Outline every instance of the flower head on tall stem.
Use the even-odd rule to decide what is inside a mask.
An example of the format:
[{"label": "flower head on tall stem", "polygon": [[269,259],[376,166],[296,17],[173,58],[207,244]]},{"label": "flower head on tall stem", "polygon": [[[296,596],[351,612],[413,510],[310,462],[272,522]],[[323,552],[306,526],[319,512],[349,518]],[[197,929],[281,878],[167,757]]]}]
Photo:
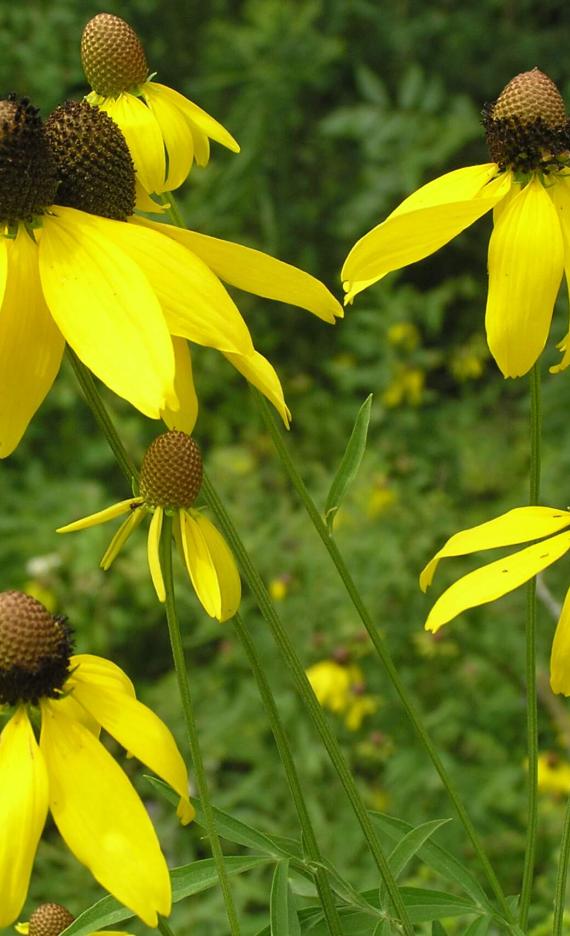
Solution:
[{"label": "flower head on tall stem", "polygon": [[124,672],[108,660],[88,654],[72,654],[71,632],[64,618],[53,616],[36,599],[16,591],[0,592],[0,704],[9,717],[0,734],[0,780],[3,792],[0,801],[0,927],[12,924],[25,902],[33,860],[49,809],[59,831],[76,858],[88,868],[99,883],[150,926],[157,926],[158,914],[168,916],[171,905],[171,885],[167,866],[150,818],[128,778],[98,738],[102,728],[163,779],[180,795],[178,814],[183,824],[191,821],[195,812],[189,801],[187,771],[172,735],[159,718],[136,698],[134,687]]},{"label": "flower head on tall stem", "polygon": [[[494,227],[489,246],[489,282],[485,321],[489,348],[505,378],[527,374],[539,357],[547,340],[555,301],[564,269],[570,274],[570,125],[562,98],[551,79],[536,68],[517,76],[507,85],[495,103],[484,110],[484,124],[492,162],[452,171],[420,188],[397,207],[387,219],[362,237],[352,248],[341,271],[347,302],[390,272],[429,256],[490,210],[494,208]],[[570,365],[570,335],[559,344],[564,358],[551,370],[558,371]]]}]

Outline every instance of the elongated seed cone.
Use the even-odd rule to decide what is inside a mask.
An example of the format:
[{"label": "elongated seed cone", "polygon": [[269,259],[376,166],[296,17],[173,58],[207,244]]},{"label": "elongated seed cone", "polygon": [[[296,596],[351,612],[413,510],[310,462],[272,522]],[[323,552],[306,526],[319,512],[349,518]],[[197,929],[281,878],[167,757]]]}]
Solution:
[{"label": "elongated seed cone", "polygon": [[37,907],[31,916],[29,922],[29,936],[59,936],[74,920],[73,916],[66,908],[59,904],[53,903],[46,903]]},{"label": "elongated seed cone", "polygon": [[142,45],[136,33],[129,24],[119,17],[108,13],[101,13],[89,21],[84,29],[81,41],[81,59],[85,75],[90,85],[98,94],[108,97],[116,97],[122,92],[130,90],[142,84],[148,77],[149,71]]},{"label": "elongated seed cone", "polygon": [[540,119],[547,125],[551,127],[559,127],[566,123],[566,112],[563,99],[554,82],[545,74],[535,67],[530,71],[519,74],[508,83],[499,96],[493,108],[492,114],[493,119],[516,118],[522,123],[528,123]]},{"label": "elongated seed cone", "polygon": [[140,483],[140,494],[148,505],[153,507],[160,506],[167,508],[187,508],[193,504],[201,487],[203,472],[202,456],[198,444],[189,436],[182,431],[172,430],[157,437],[146,451],[141,468]]}]

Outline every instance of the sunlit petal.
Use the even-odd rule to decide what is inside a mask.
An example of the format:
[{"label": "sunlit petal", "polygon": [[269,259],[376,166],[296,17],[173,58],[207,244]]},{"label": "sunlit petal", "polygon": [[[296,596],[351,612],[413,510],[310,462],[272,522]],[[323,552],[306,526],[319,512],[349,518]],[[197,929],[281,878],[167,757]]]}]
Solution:
[{"label": "sunlit petal", "polygon": [[179,511],[180,533],[182,542],[185,564],[198,598],[206,611],[211,617],[221,620],[222,610],[222,599],[217,572],[209,548],[208,543],[199,524],[192,515],[184,511]]},{"label": "sunlit petal", "polygon": [[[196,126],[202,133],[234,152],[238,153],[240,148],[237,142],[225,128],[205,111],[178,92],[157,82],[152,82],[155,99],[158,92],[162,99],[177,107],[191,124]],[[145,92],[149,93],[149,82],[145,86]]]},{"label": "sunlit petal", "polygon": [[160,602],[164,602],[166,597],[165,587],[160,559],[160,543],[163,521],[163,508],[159,506],[154,510],[149,528],[147,544],[147,553],[148,563],[152,581],[158,598]]},{"label": "sunlit petal", "polygon": [[72,721],[58,709],[57,702],[43,701],[40,746],[48,769],[50,788],[50,808],[61,835],[77,858],[114,897],[134,912],[149,926],[157,926],[157,914],[169,915],[171,903],[170,877],[153,826],[138,796],[124,773],[101,743],[80,723]]},{"label": "sunlit petal", "polygon": [[138,179],[135,180],[136,193],[135,208],[139,211],[154,214],[162,214],[168,209],[168,205],[154,201],[144,188]]},{"label": "sunlit petal", "polygon": [[556,629],[551,651],[550,670],[550,680],[552,691],[556,693],[560,693],[570,697],[570,588],[566,595]]},{"label": "sunlit petal", "polygon": [[161,417],[169,429],[174,429],[191,434],[195,426],[198,414],[198,401],[194,385],[190,350],[186,339],[173,337],[173,346],[175,357],[175,391],[181,407],[176,411],[166,408],[161,412]]},{"label": "sunlit petal", "polygon": [[570,532],[564,532],[487,565],[463,577],[444,592],[432,608],[424,626],[433,632],[465,610],[493,601],[512,591],[560,558],[570,547]]},{"label": "sunlit petal", "polygon": [[72,686],[77,678],[84,682],[116,692],[121,692],[135,698],[135,691],[133,683],[124,671],[112,661],[93,654],[76,654],[71,657],[70,665],[73,672],[66,683],[66,689],[69,682]]},{"label": "sunlit petal", "polygon": [[255,350],[250,355],[224,354],[228,360],[243,376],[272,402],[281,416],[286,427],[289,428],[291,414],[285,402],[282,386],[273,367],[267,359]]},{"label": "sunlit petal", "polygon": [[239,572],[233,554],[222,535],[206,516],[196,510],[192,516],[206,542],[212,562],[215,568],[221,599],[221,612],[219,618],[222,622],[232,617],[239,608],[241,597],[241,582]]},{"label": "sunlit petal", "polygon": [[424,592],[431,583],[440,560],[444,558],[464,555],[482,550],[505,546],[511,546],[552,535],[570,525],[570,512],[554,508],[538,506],[530,506],[514,509],[492,520],[454,534],[428,563],[420,575],[420,587]]},{"label": "sunlit petal", "polygon": [[48,782],[46,768],[25,709],[19,708],[4,728],[0,737],[0,774],[2,785],[0,800],[0,927],[8,926],[17,919],[26,898],[31,871],[39,839],[46,819],[48,806]]},{"label": "sunlit petal", "polygon": [[490,350],[504,376],[515,377],[523,375],[532,367],[542,351],[546,342],[564,265],[564,250],[559,220],[551,199],[538,179],[534,179],[513,199],[494,227],[489,246],[489,287],[486,314],[487,337]]},{"label": "sunlit petal", "polygon": [[62,533],[73,532],[104,523],[130,511],[137,505],[143,502],[140,497],[133,497],[117,503],[109,507],[58,528],[55,532]]},{"label": "sunlit petal", "polygon": [[168,167],[167,176],[162,189],[156,191],[172,191],[178,188],[186,179],[191,169],[194,157],[194,146],[192,130],[180,109],[169,100],[153,82],[146,82],[141,93],[155,117],[161,131],[168,158]]},{"label": "sunlit petal", "polygon": [[[553,185],[547,189],[549,195],[557,211],[564,245],[564,267],[568,294],[570,295],[570,178],[559,177]],[[570,363],[570,331],[557,346],[564,354],[559,364],[550,368],[551,373],[556,373],[565,369]]]}]

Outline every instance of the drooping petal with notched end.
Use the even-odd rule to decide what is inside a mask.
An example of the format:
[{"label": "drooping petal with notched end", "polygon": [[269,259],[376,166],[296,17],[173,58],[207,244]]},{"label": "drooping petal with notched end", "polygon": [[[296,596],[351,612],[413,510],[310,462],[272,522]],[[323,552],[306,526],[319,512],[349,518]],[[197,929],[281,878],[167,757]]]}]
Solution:
[{"label": "drooping petal with notched end", "polygon": [[522,376],[530,370],[542,352],[548,336],[555,301],[559,288],[564,266],[564,248],[559,219],[551,199],[540,181],[535,178],[517,195],[500,215],[494,228],[489,245],[489,286],[485,320],[489,348],[505,378]]},{"label": "drooping petal with notched end", "polygon": [[225,354],[228,361],[254,386],[271,401],[281,416],[286,428],[290,427],[291,413],[285,402],[282,386],[273,367],[267,359],[258,352],[254,350],[250,355]]},{"label": "drooping petal with notched end", "polygon": [[436,602],[429,614],[425,625],[426,629],[435,632],[442,626],[465,610],[496,600],[524,583],[557,560],[570,549],[570,532],[564,532],[487,565],[463,577],[447,589]]},{"label": "drooping petal with notched end", "polygon": [[175,411],[165,408],[161,413],[161,417],[169,429],[175,429],[186,433],[190,435],[194,428],[198,415],[199,406],[193,378],[191,356],[187,341],[183,338],[173,337],[173,346],[175,358],[175,391],[180,405],[179,409]]},{"label": "drooping petal with notched end", "polygon": [[570,525],[570,512],[554,508],[538,506],[529,506],[514,509],[499,517],[465,530],[453,535],[428,563],[420,575],[420,586],[424,593],[431,583],[440,560],[444,558],[460,556],[483,550],[514,545],[550,536]]},{"label": "drooping petal with notched end", "polygon": [[252,248],[195,232],[152,221],[154,226],[182,244],[202,259],[221,280],[235,287],[258,296],[303,308],[325,321],[334,324],[336,317],[342,317],[344,313],[341,305],[318,279],[292,265]]},{"label": "drooping petal with notched end", "polygon": [[346,293],[345,303],[350,302],[359,292],[383,278],[386,274],[422,259],[435,252],[497,204],[508,192],[512,183],[511,173],[498,174],[497,164],[492,163],[455,170],[427,184],[405,199],[386,220],[364,235],[352,248],[344,264],[341,275]]},{"label": "drooping petal with notched end", "polygon": [[168,869],[151,822],[141,801],[124,773],[97,739],[82,725],[58,711],[57,702],[45,700],[41,703],[42,721],[40,745],[48,770],[50,789],[50,808],[59,831],[74,855],[113,896],[136,914],[150,927],[157,926],[158,914],[168,916],[171,906],[171,889]]},{"label": "drooping petal with notched end", "polygon": [[167,175],[160,188],[153,190],[159,193],[173,191],[183,184],[191,170],[194,159],[194,141],[191,127],[181,111],[168,100],[152,82],[147,82],[143,89],[143,97],[154,116],[160,128],[168,158]]},{"label": "drooping petal with notched end", "polygon": [[550,672],[550,680],[551,688],[554,693],[560,693],[570,697],[570,588],[565,598],[556,629],[551,649]]},{"label": "drooping petal with notched end", "polygon": [[124,692],[108,683],[92,682],[85,668],[79,666],[74,675],[73,696],[107,732],[115,738],[126,750],[152,770],[175,790],[181,798],[178,813],[184,825],[194,818],[194,810],[190,803],[188,793],[188,778],[185,765],[171,733],[157,715],[132,696],[126,697]]},{"label": "drooping petal with notched end", "polygon": [[[558,177],[555,183],[547,191],[557,211],[564,245],[564,264],[567,289],[570,296],[570,179],[563,177]],[[570,363],[570,330],[564,338],[556,347],[564,354],[560,363],[550,368],[550,373],[557,373],[567,368]]]},{"label": "drooping petal with notched end", "polygon": [[[190,525],[196,529],[206,545],[217,581],[221,604],[219,614],[212,615],[222,622],[232,617],[238,610],[241,598],[241,582],[234,556],[222,535],[206,516],[199,512],[185,514],[187,531]],[[188,560],[185,552],[186,561],[189,571]]]},{"label": "drooping petal with notched end", "polygon": [[196,513],[191,514],[181,510],[178,515],[179,519],[180,535],[185,563],[190,578],[198,598],[208,615],[221,621],[222,609],[222,599],[218,575],[205,537],[195,518]]},{"label": "drooping petal with notched end", "polygon": [[40,277],[47,304],[62,334],[84,364],[117,394],[125,398],[147,416],[157,418],[165,404],[176,406],[174,391],[174,357],[171,340],[160,304],[141,266],[125,253],[110,235],[114,225],[127,227],[126,223],[97,218],[74,209],[57,207],[57,216],[46,217],[39,246]]},{"label": "drooping petal with notched end", "polygon": [[[184,116],[192,128],[207,138],[214,140],[233,152],[240,153],[240,146],[230,133],[216,120],[204,110],[178,92],[158,82],[147,82],[143,87],[143,95],[153,100],[159,97],[165,102],[178,109]],[[200,165],[204,164],[198,157],[198,147],[196,147],[196,158]]]},{"label": "drooping petal with notched end", "polygon": [[48,807],[48,780],[46,768],[25,709],[19,708],[4,728],[0,737],[0,775],[2,786],[2,793],[0,797],[0,927],[8,926],[16,920],[26,899],[31,871],[37,847],[46,819]]},{"label": "drooping petal with notched end", "polygon": [[16,448],[32,418],[50,389],[59,369],[64,349],[64,340],[53,319],[44,299],[38,272],[38,248],[26,230],[21,225],[14,239],[1,238],[0,251],[0,279],[3,295],[0,311],[0,458],[7,457]]}]

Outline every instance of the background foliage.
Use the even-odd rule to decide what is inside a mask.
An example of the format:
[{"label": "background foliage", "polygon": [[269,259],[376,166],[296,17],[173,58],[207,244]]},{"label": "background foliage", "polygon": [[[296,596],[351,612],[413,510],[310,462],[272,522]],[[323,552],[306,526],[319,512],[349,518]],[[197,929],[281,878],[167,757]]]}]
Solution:
[{"label": "background foliage", "polygon": [[[258,345],[278,367],[295,420],[289,439],[314,494],[323,502],[360,403],[370,391],[375,395],[368,450],[358,479],[338,519],[338,540],[409,687],[417,696],[509,893],[517,893],[524,840],[524,595],[520,593],[464,616],[435,639],[421,629],[430,602],[417,589],[417,573],[431,554],[453,531],[526,501],[527,389],[525,381],[505,383],[488,357],[482,335],[489,219],[485,219],[435,256],[383,282],[358,298],[342,323],[332,329],[299,311],[239,296]],[[478,112],[514,74],[537,65],[570,93],[567,47],[570,9],[562,0],[481,0],[476,4],[411,0],[265,0],[162,3],[157,0],[112,1],[105,8],[126,18],[141,33],[152,71],[217,116],[242,143],[239,158],[215,146],[210,168],[194,171],[181,197],[189,226],[263,248],[312,271],[340,294],[338,271],[350,245],[417,185],[449,169],[487,160]],[[148,581],[143,536],[136,538],[107,575],[96,566],[111,533],[106,527],[59,540],[54,527],[129,494],[66,368],[16,454],[0,466],[0,587],[29,588],[73,621],[79,648],[111,656],[135,678],[143,696],[183,738],[164,622]],[[378,707],[355,732],[331,715],[370,804],[414,823],[451,814],[434,773],[418,748],[306,519],[282,477],[245,384],[213,352],[194,355],[201,410],[197,431],[210,471],[271,587],[306,665],[328,658],[357,661]],[[181,576],[181,606],[203,745],[216,804],[267,831],[296,836],[296,822],[263,712],[232,628],[205,619]],[[89,0],[29,0],[23,5],[0,0],[0,91],[27,94],[47,113],[64,99],[86,92],[78,59],[81,28],[100,9]],[[317,740],[311,733],[263,624],[247,595],[243,610],[259,644],[294,745],[323,849],[360,889],[376,885],[375,874]],[[566,325],[566,296],[562,297],[545,357],[545,423],[544,502],[567,507],[570,448],[567,426],[568,374],[547,375]],[[90,878],[64,850],[54,828],[47,827],[27,910],[41,900],[61,900],[77,913],[101,894]],[[532,922],[539,934],[550,912],[553,862],[564,804],[554,793],[542,793],[537,898]],[[197,827],[182,832],[131,761],[127,762],[158,821],[171,865],[208,855]],[[173,927],[205,936],[225,931],[219,895],[210,891],[175,909]],[[565,762],[570,736],[567,705],[552,696],[542,680],[540,746]],[[258,870],[233,880],[247,935],[266,926],[269,878]],[[138,459],[157,429],[109,396],[129,448]],[[470,854],[457,822],[451,822],[435,838],[469,861]],[[541,669],[545,673],[555,618],[545,603],[540,619]],[[547,574],[554,602],[562,600],[568,577],[567,561]],[[441,573],[440,586],[474,563],[457,561]],[[418,865],[414,879],[432,881]]]}]

